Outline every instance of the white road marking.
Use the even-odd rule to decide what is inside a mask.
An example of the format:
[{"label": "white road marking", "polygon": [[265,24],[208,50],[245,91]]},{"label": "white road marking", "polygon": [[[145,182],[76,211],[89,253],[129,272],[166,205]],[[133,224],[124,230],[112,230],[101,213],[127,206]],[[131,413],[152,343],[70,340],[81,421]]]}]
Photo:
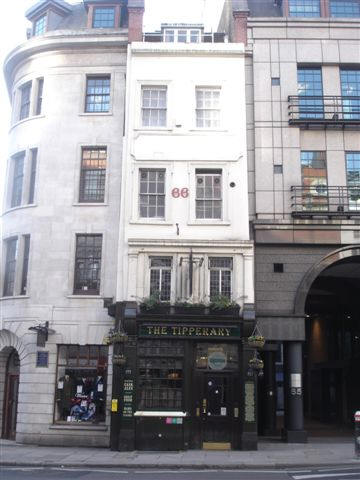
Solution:
[{"label": "white road marking", "polygon": [[[322,478],[349,476],[359,475],[359,471],[355,473],[332,473],[334,474],[328,473],[319,474],[301,475],[297,475],[293,476],[293,479],[296,480]],[[359,479],[354,479],[357,480]]]}]

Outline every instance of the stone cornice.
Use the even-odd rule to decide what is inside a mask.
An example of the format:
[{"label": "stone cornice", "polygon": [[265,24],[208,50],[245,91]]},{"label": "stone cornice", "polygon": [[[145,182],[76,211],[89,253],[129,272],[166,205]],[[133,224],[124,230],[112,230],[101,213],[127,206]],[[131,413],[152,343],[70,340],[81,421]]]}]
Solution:
[{"label": "stone cornice", "polygon": [[201,55],[232,56],[244,55],[245,52],[243,43],[210,43],[188,44],[180,44],[161,42],[157,43],[153,42],[133,42],[131,45],[131,50],[133,55],[139,54],[160,55],[178,55],[197,56]]}]

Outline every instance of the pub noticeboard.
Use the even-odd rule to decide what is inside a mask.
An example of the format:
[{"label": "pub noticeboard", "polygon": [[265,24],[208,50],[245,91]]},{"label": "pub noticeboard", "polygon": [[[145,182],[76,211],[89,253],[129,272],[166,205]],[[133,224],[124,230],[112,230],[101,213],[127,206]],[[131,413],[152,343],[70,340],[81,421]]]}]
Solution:
[{"label": "pub noticeboard", "polygon": [[240,325],[235,325],[217,326],[211,325],[171,324],[167,325],[161,324],[144,324],[139,326],[139,336],[142,337],[189,338],[200,339],[198,338],[207,339],[213,338],[220,339],[239,339],[241,335]]}]

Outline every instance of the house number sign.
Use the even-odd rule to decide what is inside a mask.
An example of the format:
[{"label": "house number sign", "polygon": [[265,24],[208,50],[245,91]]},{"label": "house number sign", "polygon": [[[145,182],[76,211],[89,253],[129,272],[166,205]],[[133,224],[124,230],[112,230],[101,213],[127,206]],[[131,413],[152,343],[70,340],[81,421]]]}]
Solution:
[{"label": "house number sign", "polygon": [[189,194],[189,189],[185,187],[181,188],[176,188],[173,188],[171,194],[172,192],[172,197],[177,198],[187,198]]}]

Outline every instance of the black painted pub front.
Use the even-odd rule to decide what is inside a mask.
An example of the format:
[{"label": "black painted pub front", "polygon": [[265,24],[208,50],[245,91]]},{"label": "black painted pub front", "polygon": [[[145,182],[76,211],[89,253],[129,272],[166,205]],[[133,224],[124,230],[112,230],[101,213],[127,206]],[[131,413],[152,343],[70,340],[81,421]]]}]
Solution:
[{"label": "black painted pub front", "polygon": [[253,327],[254,316],[251,308],[242,312],[236,311],[231,314],[213,314],[187,311],[183,313],[177,313],[169,310],[165,313],[139,313],[135,304],[128,302],[119,302],[112,306],[119,334],[115,337],[113,359],[113,388],[111,410],[111,449],[120,451],[143,450],[153,451],[197,449],[235,449],[252,450],[257,448],[256,399],[256,376],[249,369],[249,360],[253,352],[243,341]]}]

